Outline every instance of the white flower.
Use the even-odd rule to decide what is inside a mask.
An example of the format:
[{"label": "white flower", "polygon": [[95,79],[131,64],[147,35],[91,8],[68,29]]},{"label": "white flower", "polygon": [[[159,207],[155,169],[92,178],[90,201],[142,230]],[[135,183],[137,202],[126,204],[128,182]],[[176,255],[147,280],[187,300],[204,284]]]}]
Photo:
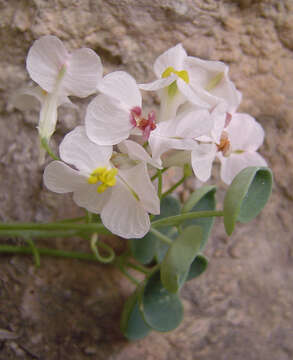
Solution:
[{"label": "white flower", "polygon": [[[188,56],[185,60],[184,63],[185,68],[189,75],[191,88],[198,97],[203,101],[209,103],[212,108],[224,100],[227,106],[227,112],[234,113],[238,107],[242,99],[242,95],[236,88],[233,82],[229,78],[228,71],[229,73],[229,67],[225,64],[219,61],[210,61]],[[192,102],[192,96],[187,98]]]},{"label": "white flower", "polygon": [[62,42],[57,37],[48,35],[42,37],[34,42],[28,53],[26,64],[30,76],[44,91],[46,95],[41,112],[43,112],[40,117],[41,121],[39,128],[40,137],[48,142],[55,129],[57,118],[57,107],[60,103],[60,99],[63,99],[70,95],[81,97],[85,97],[95,92],[99,81],[102,77],[102,65],[99,57],[93,50],[86,48],[76,50],[71,53],[68,53]]},{"label": "white flower", "polygon": [[163,153],[171,149],[182,150],[192,150],[197,144],[196,139],[201,136],[208,135],[212,130],[214,126],[214,119],[208,110],[198,110],[190,107],[189,109],[181,113],[172,119],[158,124],[156,130],[153,131],[150,137],[149,142],[152,152],[153,158],[158,161]]},{"label": "white flower", "polygon": [[54,132],[55,125],[57,120],[57,107],[62,105],[74,108],[77,108],[77,106],[71,102],[67,96],[61,94],[57,99],[57,104],[56,111],[52,112],[48,111],[50,107],[48,106],[50,98],[51,98],[50,94],[38,86],[24,88],[16,93],[12,100],[12,104],[17,108],[22,111],[31,110],[41,105],[41,109],[39,119],[38,129],[40,134],[49,133]]},{"label": "white flower", "polygon": [[131,134],[142,135],[147,141],[151,131],[155,129],[155,116],[154,112],[150,112],[147,118],[142,117],[142,98],[138,87],[132,76],[125,72],[120,71],[116,71],[105,76],[97,88],[103,93],[93,99],[89,105],[87,110],[85,122],[86,130],[88,137],[94,142],[100,145],[115,145],[128,138]]},{"label": "white flower", "polygon": [[154,71],[158,79],[150,84],[140,84],[140,88],[146,90],[160,90],[160,95],[162,103],[161,108],[160,121],[169,119],[174,117],[179,106],[188,99],[193,105],[203,108],[212,108],[222,101],[228,103],[228,112],[234,112],[238,106],[241,100],[241,95],[230,80],[228,76],[228,66],[221,62],[217,61],[209,61],[187,56],[186,52],[180,43],[165,52],[156,59],[154,66]]},{"label": "white flower", "polygon": [[[125,238],[142,238],[149,230],[150,226],[149,213],[158,214],[160,205],[156,191],[150,180],[145,162],[132,159],[125,154],[113,153],[112,146],[101,146],[92,142],[87,138],[84,127],[78,127],[65,137],[60,146],[60,159],[74,166],[75,170],[61,161],[54,161],[45,168],[44,181],[48,189],[58,193],[73,192],[73,199],[80,206],[94,213],[101,214],[102,223],[113,233]],[[137,157],[150,159],[143,149]],[[133,145],[128,143],[124,144],[130,154],[129,148]]]},{"label": "white flower", "polygon": [[205,181],[210,178],[212,164],[216,156],[221,162],[221,178],[225,183],[230,184],[235,176],[244,168],[250,166],[266,166],[266,162],[261,155],[257,153],[258,148],[262,145],[264,138],[264,132],[260,124],[256,122],[254,118],[247,114],[234,113],[227,127],[224,127],[219,142],[199,143],[192,151],[191,156],[191,160],[194,173],[201,181]]}]

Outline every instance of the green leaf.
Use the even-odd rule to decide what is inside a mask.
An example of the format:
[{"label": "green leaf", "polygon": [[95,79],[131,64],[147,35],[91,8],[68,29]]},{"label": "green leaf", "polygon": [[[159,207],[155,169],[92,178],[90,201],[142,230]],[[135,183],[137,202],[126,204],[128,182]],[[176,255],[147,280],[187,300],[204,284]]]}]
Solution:
[{"label": "green leaf", "polygon": [[156,248],[157,240],[155,236],[151,233],[147,233],[143,238],[139,239],[133,239],[129,240],[131,251],[134,258],[138,261],[143,264],[147,264],[151,262],[153,259],[156,253]]},{"label": "green leaf", "polygon": [[[157,240],[156,241],[156,252],[155,256],[157,263],[161,263],[165,256],[169,248],[169,246],[165,243],[161,241]],[[176,227],[168,226],[170,227],[164,227],[160,228],[160,232],[167,236],[170,240],[175,240],[178,236],[178,231]]]},{"label": "green leaf", "polygon": [[163,285],[169,292],[176,293],[180,287],[184,282],[188,273],[190,267],[195,258],[199,253],[202,241],[202,228],[199,226],[190,226],[183,230],[183,231],[170,247],[161,265],[161,280]]},{"label": "green leaf", "polygon": [[208,265],[208,261],[206,257],[202,255],[197,255],[197,256],[192,263],[189,269],[188,275],[187,276],[186,281],[188,281],[199,276],[206,270]]},{"label": "green leaf", "polygon": [[158,271],[148,279],[142,292],[140,304],[140,309],[143,315],[145,322],[153,329],[157,331],[164,332],[170,331],[178,327],[182,320],[183,316],[183,307],[180,299],[178,295],[169,293],[163,286],[160,279],[160,272]]},{"label": "green leaf", "polygon": [[[162,199],[160,209],[160,215],[155,216],[153,220],[157,220],[168,217],[176,215],[180,213],[181,206],[179,201],[175,198],[170,195]],[[159,264],[163,259],[168,249],[168,245],[156,239],[156,252],[155,254],[156,260]],[[160,228],[160,232],[161,232],[172,240],[178,236],[178,231],[176,227],[172,226],[164,226]]]},{"label": "green leaf", "polygon": [[[168,249],[168,245],[164,244],[155,237],[152,233],[149,233],[140,239],[132,239],[129,241],[131,250],[134,258],[138,261],[143,264],[148,264],[156,257],[157,262],[161,262],[165,255]],[[172,196],[167,196],[161,201],[160,210],[160,215],[155,216],[153,220],[157,220],[171,216],[179,214],[181,206],[178,200]],[[172,239],[172,238],[177,237],[178,232],[176,228],[172,226],[167,226],[159,228],[161,232]]]},{"label": "green leaf", "polygon": [[127,300],[124,306],[121,318],[120,326],[121,330],[125,337],[131,340],[135,340],[140,339],[146,336],[151,330],[149,326],[144,321],[138,306],[138,291],[135,291]]},{"label": "green leaf", "polygon": [[224,201],[224,223],[227,234],[231,235],[234,229],[236,221],[244,222],[244,223],[249,221],[256,217],[264,207],[270,196],[272,188],[272,174],[271,170],[265,167],[249,167],[244,169],[235,177],[227,191]]},{"label": "green leaf", "polygon": [[155,216],[154,219],[154,220],[158,220],[164,218],[179,214],[181,208],[180,203],[177,199],[172,196],[169,195],[162,199],[160,206],[160,214]]},{"label": "green leaf", "polygon": [[[215,198],[216,186],[204,186],[199,189],[195,190],[191,195],[188,200],[184,205],[182,209],[182,213],[192,212],[197,211],[210,211],[216,209],[216,202]],[[206,218],[198,218],[187,220],[182,223],[182,227],[184,228],[191,225],[198,225],[202,227],[203,233],[203,237],[201,247],[201,251],[205,246],[207,241],[211,230],[214,223],[214,217],[210,217]]]}]

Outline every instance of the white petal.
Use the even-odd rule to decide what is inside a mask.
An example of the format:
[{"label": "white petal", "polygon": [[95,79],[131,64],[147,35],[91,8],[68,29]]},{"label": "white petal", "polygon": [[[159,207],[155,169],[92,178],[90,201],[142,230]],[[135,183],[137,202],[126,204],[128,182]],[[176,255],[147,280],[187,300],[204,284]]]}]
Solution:
[{"label": "white petal", "polygon": [[210,91],[210,94],[217,98],[223,99],[228,105],[228,111],[231,112],[235,112],[239,105],[240,105],[241,99],[242,97],[239,96],[239,92],[236,88],[233,82],[229,80],[228,75],[226,74],[221,82],[215,88]]},{"label": "white petal", "polygon": [[[214,106],[223,100],[228,104],[228,112],[234,112],[239,105],[241,100],[241,98],[235,86],[229,78],[228,75],[229,67],[223,63],[218,61],[209,61],[203,60],[193,57],[187,57],[185,61],[185,65],[190,77],[190,85],[202,100],[209,103],[212,106]],[[220,73],[223,73],[223,77],[217,85],[212,89],[208,91],[206,89],[210,82]]]},{"label": "white petal", "polygon": [[247,151],[255,151],[262,145],[264,138],[264,131],[261,125],[251,116],[247,114],[237,113],[232,115],[232,118],[230,123],[226,130],[229,135],[229,139],[232,147],[232,151],[242,150]]},{"label": "white petal", "polygon": [[100,146],[90,141],[86,135],[84,127],[79,126],[65,136],[60,146],[60,156],[62,160],[75,166],[78,170],[82,171],[86,174],[90,174],[92,171],[98,167],[105,166],[109,166],[109,160],[112,154],[112,146]]},{"label": "white petal", "polygon": [[53,161],[45,168],[44,175],[44,184],[48,189],[57,193],[63,193],[72,192],[82,187],[87,181],[86,177],[82,175],[79,171],[73,169],[68,166],[60,161]]},{"label": "white petal", "polygon": [[191,86],[181,79],[177,79],[177,86],[180,91],[192,104],[202,108],[210,108],[210,103],[204,98],[201,95],[195,88],[191,88]]},{"label": "white petal", "polygon": [[95,92],[98,84],[102,79],[103,67],[99,56],[92,50],[88,48],[83,48],[74,51],[68,60],[68,64],[64,78],[62,82],[62,90],[65,94],[70,95],[81,97],[86,97]]},{"label": "white petal", "polygon": [[149,139],[149,144],[151,148],[152,152],[152,157],[157,161],[163,153],[171,149],[184,150],[191,150],[195,147],[196,141],[192,139],[176,139],[155,134],[156,129],[155,131],[153,131]]},{"label": "white petal", "polygon": [[97,184],[91,184],[87,183],[80,187],[74,192],[73,199],[76,203],[78,205],[87,209],[88,211],[99,214],[102,210],[105,205],[109,200],[112,192],[112,188],[108,188],[107,190],[102,193],[97,193]]},{"label": "white petal", "polygon": [[150,83],[143,84],[139,84],[139,88],[143,90],[150,91],[156,91],[165,87],[169,86],[172,82],[176,81],[177,77],[174,73],[166,78],[164,78],[158,79]]},{"label": "white petal", "polygon": [[169,138],[162,137],[158,135],[154,134],[154,132],[152,132],[149,139],[149,144],[151,149],[152,155],[152,156],[157,162],[161,163],[161,162],[160,158],[162,154],[172,148],[172,144]]},{"label": "white petal", "polygon": [[41,108],[38,128],[39,132],[41,138],[45,138],[48,142],[55,130],[57,120],[57,116],[58,98],[56,93],[48,93],[44,98]]},{"label": "white petal", "polygon": [[235,176],[242,170],[247,167],[252,166],[267,166],[266,162],[261,155],[256,152],[246,152],[239,154],[232,154],[228,157],[223,157],[219,152],[218,156],[221,162],[221,178],[226,184],[230,184]]},{"label": "white petal", "polygon": [[168,67],[172,67],[177,71],[186,70],[183,66],[184,60],[187,56],[187,54],[185,50],[181,44],[179,44],[169,49],[159,56],[156,60],[154,64],[154,71],[157,77],[161,78],[162,74]]},{"label": "white petal", "polygon": [[118,145],[120,151],[128,155],[130,159],[135,160],[142,161],[147,163],[157,168],[161,168],[160,164],[152,158],[142,146],[134,141],[130,140],[126,140],[124,141]]},{"label": "white petal", "polygon": [[30,110],[38,108],[43,101],[45,96],[42,90],[39,86],[35,86],[30,88],[29,87],[21,89],[18,91],[16,93],[13,97],[11,101],[12,105],[16,108],[22,111]]},{"label": "white petal", "polygon": [[157,128],[153,132],[154,135],[159,135],[165,137],[187,139],[185,138],[193,139],[205,134],[208,134],[212,129],[214,124],[214,120],[209,111],[204,109],[200,110],[190,108],[186,111],[181,113],[176,117],[168,121],[163,122],[157,125]]},{"label": "white petal", "polygon": [[177,111],[180,105],[184,104],[187,100],[185,96],[179,91],[173,96],[171,98],[168,94],[168,88],[164,88],[159,91],[160,103],[161,101],[160,107],[160,111],[157,122],[161,122],[168,121],[176,116]]},{"label": "white petal", "polygon": [[201,141],[213,141],[214,143],[219,144],[220,142],[221,136],[226,124],[227,110],[227,104],[224,102],[218,104],[214,110],[212,111],[211,116],[213,120],[214,124],[210,134],[210,139],[208,140],[202,140],[201,138]]},{"label": "white petal", "polygon": [[195,86],[201,88],[205,88],[214,77],[218,74],[226,71],[227,67],[224,63],[217,61],[213,61],[203,60],[199,58],[187,56],[184,62],[185,70],[187,70],[189,75],[190,83]]},{"label": "white petal", "polygon": [[117,101],[117,100],[106,95],[100,94],[92,100],[87,109],[85,121],[86,131],[89,138],[94,142],[101,145],[114,145],[128,138],[131,130],[133,126],[130,121],[130,113],[126,108],[121,107],[121,103]]},{"label": "white petal", "polygon": [[67,107],[72,108],[78,110],[78,106],[73,103],[69,98],[69,97],[66,96],[62,94],[58,97],[58,106],[63,105]]},{"label": "white petal", "polygon": [[139,201],[141,205],[147,212],[155,214],[160,214],[160,202],[155,189],[149,177],[148,171],[145,163],[141,162],[141,163],[128,169],[120,170],[118,174],[137,195],[139,197]]},{"label": "white petal", "polygon": [[172,134],[173,137],[190,138],[196,138],[202,135],[207,134],[212,130],[214,124],[214,120],[210,114],[208,110],[197,110],[193,111],[189,111],[178,116],[172,121],[169,122],[168,136]]},{"label": "white petal", "polygon": [[141,238],[149,231],[150,225],[149,215],[147,213],[123,183],[119,181],[113,188],[111,197],[104,207],[101,213],[101,218],[103,223],[111,232],[124,238]]},{"label": "white petal", "polygon": [[26,64],[27,64],[27,69],[32,79],[37,83],[45,90],[49,92],[53,92],[58,76],[60,70],[67,60],[69,55],[65,47],[61,41],[55,36],[48,35],[42,37],[34,42],[28,53]]},{"label": "white petal", "polygon": [[191,154],[191,161],[193,170],[196,177],[200,180],[204,182],[208,180],[211,176],[212,164],[215,158],[216,152],[216,146],[213,144],[198,144],[197,148],[192,151]]},{"label": "white petal", "polygon": [[129,110],[135,107],[141,107],[142,100],[140,92],[137,84],[135,80],[132,76],[125,72],[121,71],[117,71],[109,74],[105,76],[100,84],[99,83],[98,89],[103,93],[114,98],[122,103]]}]

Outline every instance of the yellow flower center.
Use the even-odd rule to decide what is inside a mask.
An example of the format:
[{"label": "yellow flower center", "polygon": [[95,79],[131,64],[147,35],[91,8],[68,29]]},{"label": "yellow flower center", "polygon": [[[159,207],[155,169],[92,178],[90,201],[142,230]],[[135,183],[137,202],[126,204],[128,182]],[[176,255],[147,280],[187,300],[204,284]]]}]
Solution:
[{"label": "yellow flower center", "polygon": [[99,193],[103,193],[108,187],[113,187],[116,183],[116,176],[118,172],[119,171],[115,168],[108,169],[107,167],[98,167],[98,168],[94,170],[91,174],[88,179],[88,183],[91,184],[95,184],[99,182],[100,183],[97,189],[98,194]]},{"label": "yellow flower center", "polygon": [[[189,82],[189,76],[187,71],[185,70],[178,71],[176,70],[171,66],[167,68],[166,68],[164,72],[161,74],[162,78],[166,78],[170,76],[173,72],[175,74],[183,80],[188,84]],[[168,87],[168,95],[171,97],[175,96],[177,92],[177,86],[176,81],[173,81]]]},{"label": "yellow flower center", "polygon": [[175,74],[187,83],[189,83],[189,76],[187,71],[185,70],[177,71],[171,66],[167,68],[166,68],[164,72],[161,74],[162,78],[164,78],[168,77],[173,73]]}]

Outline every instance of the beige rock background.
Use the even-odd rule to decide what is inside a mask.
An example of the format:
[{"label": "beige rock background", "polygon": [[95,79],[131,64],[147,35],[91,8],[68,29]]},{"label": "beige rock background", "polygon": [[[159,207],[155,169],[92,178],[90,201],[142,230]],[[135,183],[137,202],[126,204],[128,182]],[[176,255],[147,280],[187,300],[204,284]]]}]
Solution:
[{"label": "beige rock background", "polygon": [[[221,60],[229,64],[231,77],[244,96],[240,111],[251,113],[264,126],[267,136],[261,151],[274,171],[275,179],[274,191],[270,202],[259,217],[248,225],[239,226],[231,238],[226,237],[221,221],[217,223],[205,253],[210,259],[209,269],[203,276],[185,286],[182,292],[186,318],[177,330],[166,334],[153,333],[140,342],[128,343],[119,332],[118,322],[123,303],[132,288],[118,272],[109,268],[82,262],[42,258],[42,266],[36,272],[29,257],[0,256],[0,328],[14,333],[15,337],[10,339],[0,332],[0,359],[54,359],[169,360],[288,360],[293,358],[293,253],[292,230],[293,170],[292,144],[293,70],[293,0],[287,0],[70,0],[0,0],[0,220],[40,221],[77,215],[78,211],[69,197],[50,193],[42,185],[42,169],[37,164],[36,128],[37,112],[20,113],[11,106],[10,100],[16,90],[29,82],[25,67],[25,56],[34,39],[46,34],[54,34],[61,38],[69,49],[85,46],[95,49],[102,58],[106,72],[118,69],[126,70],[142,82],[154,79],[152,65],[156,56],[181,41],[190,55],[206,59]],[[83,121],[86,101],[81,101],[81,112],[60,110],[60,121],[53,143],[57,144],[66,132]],[[85,242],[77,239],[57,240],[56,247],[87,250]],[[150,95],[146,100],[147,106],[157,107],[156,99]],[[8,238],[7,243],[16,241]]]}]

